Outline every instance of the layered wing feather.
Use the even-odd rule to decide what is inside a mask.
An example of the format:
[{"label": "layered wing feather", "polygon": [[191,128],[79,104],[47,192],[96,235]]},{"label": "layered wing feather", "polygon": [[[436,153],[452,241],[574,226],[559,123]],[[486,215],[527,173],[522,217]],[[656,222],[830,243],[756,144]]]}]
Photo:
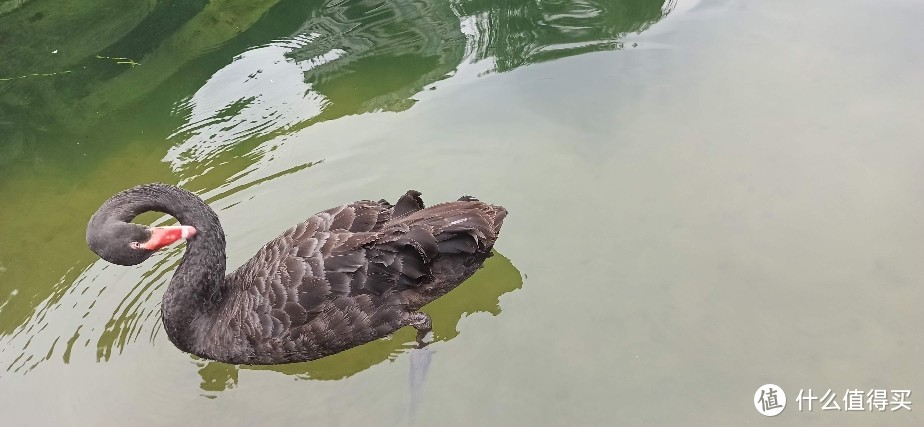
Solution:
[{"label": "layered wing feather", "polygon": [[400,326],[400,310],[396,310],[395,296],[434,280],[431,266],[440,256],[472,254],[488,250],[493,244],[506,211],[501,208],[466,198],[425,208],[418,192],[409,190],[394,207],[385,201],[360,201],[323,211],[296,225],[265,245],[254,257],[228,278],[233,285],[230,310],[231,326],[258,351],[284,351],[301,356],[336,352],[340,342],[357,341],[354,345],[391,332]]}]

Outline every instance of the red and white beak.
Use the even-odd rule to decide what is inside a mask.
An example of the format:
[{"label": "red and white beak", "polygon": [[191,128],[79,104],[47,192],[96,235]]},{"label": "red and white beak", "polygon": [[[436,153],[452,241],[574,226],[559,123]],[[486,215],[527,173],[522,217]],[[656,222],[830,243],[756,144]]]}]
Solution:
[{"label": "red and white beak", "polygon": [[154,251],[179,241],[187,239],[196,235],[197,231],[193,226],[179,226],[151,227],[151,236],[148,241],[140,245],[142,248]]}]

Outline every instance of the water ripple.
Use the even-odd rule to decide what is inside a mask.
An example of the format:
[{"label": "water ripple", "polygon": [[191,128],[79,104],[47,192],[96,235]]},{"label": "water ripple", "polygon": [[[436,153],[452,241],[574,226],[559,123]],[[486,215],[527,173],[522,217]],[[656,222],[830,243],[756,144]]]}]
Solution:
[{"label": "water ripple", "polygon": [[[491,73],[511,71],[519,67],[590,52],[621,49],[623,36],[648,28],[672,10],[675,2],[643,1],[556,0],[466,1],[332,1],[306,8],[306,14],[293,21],[286,34],[276,33],[258,40],[245,29],[264,12],[260,7],[225,23],[220,37],[202,37],[199,25],[220,14],[211,3],[173,35],[164,35],[165,45],[144,47],[148,53],[132,71],[118,69],[86,84],[93,96],[81,100],[82,114],[111,111],[133,100],[120,98],[129,86],[149,93],[200,55],[226,55],[178,102],[170,97],[173,115],[164,159],[181,182],[202,195],[219,210],[232,208],[246,198],[238,193],[321,162],[319,158],[274,163],[273,151],[299,140],[288,136],[314,124],[351,115],[403,111],[414,106],[423,90],[436,89],[446,82],[478,78]],[[46,285],[29,303],[12,293],[0,296],[0,312],[22,301],[35,309],[9,328],[11,333],[0,338],[0,375],[27,372],[52,359],[67,363],[108,361],[138,342],[153,342],[159,338],[159,297],[181,255],[180,248],[157,254],[152,262],[136,268],[112,268],[101,261],[76,263],[53,285]],[[305,378],[339,378],[393,357],[405,347],[400,338],[364,355],[338,359],[348,370],[320,362],[291,369],[285,372]],[[236,381],[236,370],[212,368],[203,364],[203,381],[215,390]],[[519,282],[509,280],[484,297],[491,302]],[[501,257],[494,257],[495,271],[516,269]],[[225,372],[227,378],[206,378],[213,371]],[[463,315],[448,309],[450,323]],[[237,37],[255,42],[231,43]],[[49,83],[47,93],[57,93]],[[132,284],[119,288],[111,283]]]}]

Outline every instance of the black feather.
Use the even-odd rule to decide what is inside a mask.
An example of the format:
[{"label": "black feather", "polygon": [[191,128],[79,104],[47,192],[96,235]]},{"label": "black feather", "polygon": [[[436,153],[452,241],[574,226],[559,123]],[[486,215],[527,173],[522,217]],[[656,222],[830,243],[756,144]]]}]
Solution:
[{"label": "black feather", "polygon": [[417,211],[424,209],[424,203],[421,197],[421,193],[415,190],[409,190],[406,194],[402,196],[396,204],[392,214],[396,218],[400,218]]}]

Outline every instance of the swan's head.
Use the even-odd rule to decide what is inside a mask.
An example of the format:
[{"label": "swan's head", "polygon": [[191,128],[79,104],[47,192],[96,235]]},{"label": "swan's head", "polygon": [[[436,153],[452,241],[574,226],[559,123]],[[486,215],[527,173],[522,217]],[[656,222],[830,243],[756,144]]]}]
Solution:
[{"label": "swan's head", "polygon": [[191,226],[183,226],[149,227],[132,223],[122,222],[111,222],[102,227],[89,227],[87,231],[87,241],[89,248],[103,259],[111,263],[128,266],[140,264],[158,250],[172,244],[195,236],[197,230]]}]

